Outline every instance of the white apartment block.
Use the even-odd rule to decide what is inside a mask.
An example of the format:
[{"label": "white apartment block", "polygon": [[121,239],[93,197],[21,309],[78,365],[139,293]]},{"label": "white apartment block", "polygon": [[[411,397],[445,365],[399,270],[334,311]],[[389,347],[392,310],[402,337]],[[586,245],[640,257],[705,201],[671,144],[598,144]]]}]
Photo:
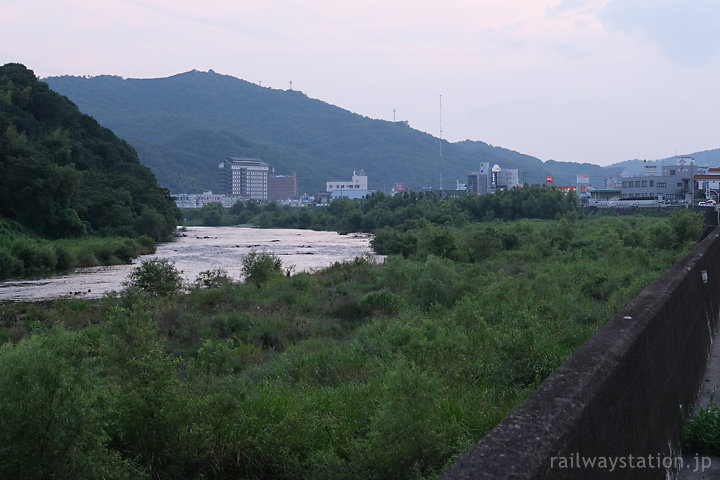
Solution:
[{"label": "white apartment block", "polygon": [[354,191],[368,191],[368,177],[365,175],[363,170],[361,170],[359,176],[354,170],[350,181],[330,181],[326,182],[326,192],[343,191],[351,192]]}]

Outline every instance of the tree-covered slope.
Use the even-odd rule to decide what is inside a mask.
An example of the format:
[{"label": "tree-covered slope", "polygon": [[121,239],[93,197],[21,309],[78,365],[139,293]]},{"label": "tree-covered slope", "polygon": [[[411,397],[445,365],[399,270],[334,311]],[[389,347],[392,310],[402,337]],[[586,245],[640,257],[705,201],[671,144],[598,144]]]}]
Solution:
[{"label": "tree-covered slope", "polygon": [[88,115],[82,114],[72,102],[53,91],[44,82],[39,82],[33,72],[20,64],[6,64],[0,68],[0,199],[0,216],[20,222],[40,235],[53,238],[74,237],[92,234],[135,236],[146,234],[157,240],[167,238],[177,225],[179,213],[167,189],[160,187],[152,171],[140,163],[134,149]]},{"label": "tree-covered slope", "polygon": [[370,188],[389,191],[393,183],[406,183],[410,188],[439,187],[442,172],[444,188],[455,188],[455,180],[466,182],[468,170],[476,170],[482,161],[520,170],[520,180],[530,183],[542,183],[549,174],[556,184],[574,185],[577,173],[591,174],[591,180],[600,182],[603,176],[601,167],[595,165],[541,161],[533,157],[477,141],[450,143],[443,140],[441,157],[440,139],[409,127],[407,123],[371,119],[309,97],[298,91],[265,88],[230,76],[209,72],[192,71],[166,78],[148,79],[124,79],[114,76],[82,77],[66,76],[45,78],[51,88],[70,98],[84,111],[125,139],[137,149],[141,161],[153,169],[161,184],[176,192],[216,189],[217,165],[229,155],[260,157],[282,173],[297,171],[300,190],[310,193],[323,189],[326,181],[348,179],[352,171],[364,169],[369,178]]}]

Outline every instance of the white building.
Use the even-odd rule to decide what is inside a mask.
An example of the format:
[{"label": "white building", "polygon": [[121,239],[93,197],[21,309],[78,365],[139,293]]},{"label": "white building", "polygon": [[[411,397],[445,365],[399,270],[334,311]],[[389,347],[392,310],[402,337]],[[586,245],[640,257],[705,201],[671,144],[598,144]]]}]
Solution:
[{"label": "white building", "polygon": [[[368,183],[367,176],[364,174],[364,170],[361,170],[358,176],[354,170],[350,181],[330,181],[326,182],[326,192],[354,192],[363,191],[367,192],[368,188]],[[341,194],[338,196],[345,196]]]},{"label": "white building", "polygon": [[345,197],[353,199],[360,199],[372,193],[368,188],[368,181],[363,169],[358,176],[354,170],[350,181],[330,181],[326,182],[326,192],[330,194],[330,201],[340,197]]},{"label": "white building", "polygon": [[208,191],[201,194],[181,194],[173,195],[177,206],[180,208],[201,208],[207,204],[214,203],[221,203],[225,208],[229,208],[240,200],[245,200],[245,198],[240,196],[236,196],[216,194],[211,191]]}]

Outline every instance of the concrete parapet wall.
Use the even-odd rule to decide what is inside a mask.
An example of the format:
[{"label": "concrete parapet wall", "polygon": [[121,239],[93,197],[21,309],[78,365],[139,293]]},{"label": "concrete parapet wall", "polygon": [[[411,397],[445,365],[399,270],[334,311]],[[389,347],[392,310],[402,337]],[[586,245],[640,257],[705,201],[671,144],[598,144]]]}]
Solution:
[{"label": "concrete parapet wall", "polygon": [[[533,394],[456,462],[442,477],[447,480],[474,479],[563,479],[592,478],[665,479],[669,462],[677,463],[682,422],[681,406],[690,407],[701,381],[720,309],[720,232],[716,230],[699,243],[693,250],[665,272],[588,340],[572,357],[548,377]],[[580,468],[578,463],[593,462],[597,466]]]}]

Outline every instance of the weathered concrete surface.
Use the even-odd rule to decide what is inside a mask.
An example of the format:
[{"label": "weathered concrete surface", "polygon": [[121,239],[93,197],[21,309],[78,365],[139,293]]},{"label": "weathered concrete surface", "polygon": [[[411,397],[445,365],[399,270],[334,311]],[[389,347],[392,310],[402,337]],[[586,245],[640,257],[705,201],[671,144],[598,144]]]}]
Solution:
[{"label": "weathered concrete surface", "polygon": [[[682,420],[680,406],[692,404],[704,371],[712,336],[717,323],[720,294],[720,239],[717,230],[698,244],[691,252],[665,272],[581,347],[570,359],[545,380],[537,390],[455,463],[442,477],[447,480],[486,479],[666,478],[668,463],[678,456]],[[578,466],[578,462],[595,462],[595,468]]]},{"label": "weathered concrete surface", "polygon": [[[715,334],[705,372],[691,413],[696,414],[711,403],[720,404],[720,334]],[[678,480],[703,480],[720,479],[720,456],[704,456],[691,452],[683,452],[683,468],[679,470]]]}]

